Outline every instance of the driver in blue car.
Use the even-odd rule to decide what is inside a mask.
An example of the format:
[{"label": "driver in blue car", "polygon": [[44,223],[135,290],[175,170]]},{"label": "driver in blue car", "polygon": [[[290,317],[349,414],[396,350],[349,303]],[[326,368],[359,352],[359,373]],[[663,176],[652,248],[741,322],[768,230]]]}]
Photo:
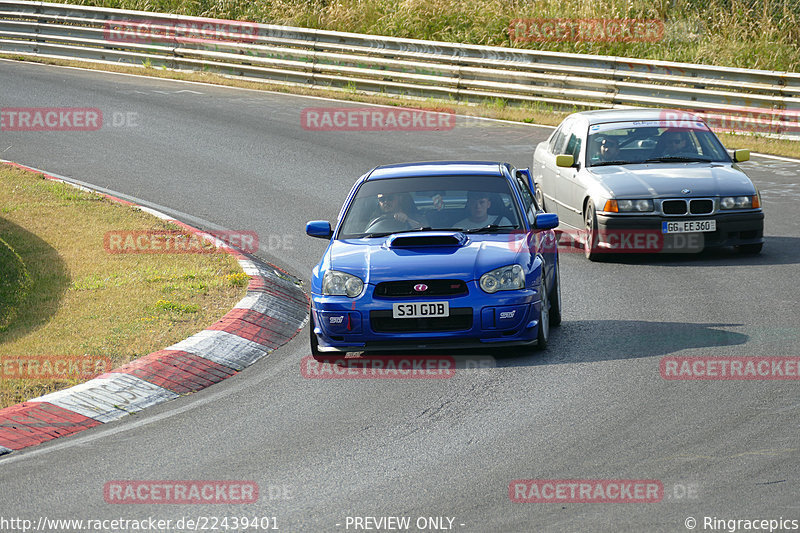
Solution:
[{"label": "driver in blue car", "polygon": [[392,226],[398,226],[397,231],[401,229],[416,229],[424,227],[427,225],[424,215],[417,213],[413,200],[408,193],[382,193],[377,195],[378,206],[378,210],[370,225],[374,225],[381,220],[392,220],[398,223]]},{"label": "driver in blue car", "polygon": [[455,227],[465,230],[484,228],[489,225],[506,226],[510,226],[511,222],[504,216],[500,215],[489,215],[488,211],[492,204],[490,199],[488,193],[477,191],[472,191],[468,192],[467,207],[469,211],[469,216],[455,223]]}]

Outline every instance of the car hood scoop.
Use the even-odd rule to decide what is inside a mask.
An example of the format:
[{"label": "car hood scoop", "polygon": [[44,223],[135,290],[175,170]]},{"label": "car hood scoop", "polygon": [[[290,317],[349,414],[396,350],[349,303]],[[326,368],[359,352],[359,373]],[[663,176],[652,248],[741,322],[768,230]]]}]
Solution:
[{"label": "car hood scoop", "polygon": [[463,233],[443,232],[429,231],[431,232],[419,232],[411,234],[399,234],[393,235],[387,239],[386,244],[389,248],[405,248],[428,247],[459,247],[464,246],[467,242],[467,237]]},{"label": "car hood scoop", "polygon": [[324,268],[344,271],[360,277],[365,283],[376,284],[384,281],[410,280],[453,279],[467,281],[479,278],[482,274],[495,268],[517,262],[520,249],[515,240],[510,242],[509,235],[485,234],[466,235],[457,231],[432,230],[432,231],[397,234],[386,238],[333,240],[328,251],[329,262],[325,263]]}]

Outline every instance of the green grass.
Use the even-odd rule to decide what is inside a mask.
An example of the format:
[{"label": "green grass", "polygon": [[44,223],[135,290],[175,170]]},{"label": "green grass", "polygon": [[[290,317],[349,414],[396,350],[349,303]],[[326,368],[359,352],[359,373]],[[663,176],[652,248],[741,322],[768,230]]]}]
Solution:
[{"label": "green grass", "polygon": [[[226,253],[188,254],[109,254],[104,247],[104,235],[110,231],[169,231],[177,228],[146,213],[70,186],[44,179],[39,175],[0,165],[0,265],[0,305],[3,319],[0,323],[0,367],[4,361],[37,357],[96,358],[110,359],[113,368],[180,341],[212,324],[226,313],[244,296],[248,279],[232,256]],[[0,408],[74,384],[84,379],[44,379],[8,378],[0,371]]]},{"label": "green grass", "polygon": [[4,331],[16,317],[18,306],[25,300],[30,284],[30,277],[23,261],[17,253],[0,237],[0,331]]},{"label": "green grass", "polygon": [[[796,71],[800,63],[800,4],[795,0],[464,0],[457,2],[446,0],[270,0],[255,2],[223,0],[65,0],[69,3],[170,13],[410,38],[539,49],[567,52],[621,56],[773,70]],[[522,18],[566,18],[570,19],[619,18],[656,19],[663,21],[665,29],[662,40],[655,42],[512,42],[509,33],[509,21]]]}]

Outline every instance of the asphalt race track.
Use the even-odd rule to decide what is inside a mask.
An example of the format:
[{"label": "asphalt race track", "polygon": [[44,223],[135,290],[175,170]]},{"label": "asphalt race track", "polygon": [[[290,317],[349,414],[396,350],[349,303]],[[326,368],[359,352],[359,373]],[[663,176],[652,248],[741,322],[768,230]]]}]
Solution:
[{"label": "asphalt race track", "polygon": [[[307,331],[245,371],[213,387],[105,425],[5,456],[0,462],[0,517],[30,519],[171,519],[273,517],[280,531],[365,531],[376,522],[356,522],[355,517],[411,517],[410,531],[437,530],[430,517],[445,517],[438,529],[465,532],[548,531],[687,531],[686,519],[695,518],[699,532],[709,519],[800,519],[800,384],[795,380],[665,380],[658,369],[664,356],[800,356],[800,166],[795,162],[757,157],[743,165],[760,188],[766,214],[766,244],[760,256],[742,256],[728,250],[692,255],[660,256],[629,255],[591,264],[581,254],[565,253],[561,257],[564,319],[545,354],[499,358],[495,367],[460,369],[449,379],[317,380],[302,377],[299,361],[309,354]],[[326,132],[301,129],[300,118],[303,108],[358,106],[331,101],[5,61],[0,61],[0,107],[88,107],[101,109],[106,125],[95,132],[0,132],[0,157],[75,179],[158,208],[198,227],[256,231],[261,242],[260,256],[307,280],[326,243],[304,236],[307,219],[334,219],[354,179],[378,164],[418,160],[459,159],[503,160],[529,167],[534,145],[548,136],[551,129],[459,118],[453,130],[433,132]],[[113,480],[246,480],[260,486],[259,503],[242,505],[123,505],[105,503],[103,487]],[[659,480],[664,496],[658,503],[515,503],[509,498],[509,483],[516,480]]]}]

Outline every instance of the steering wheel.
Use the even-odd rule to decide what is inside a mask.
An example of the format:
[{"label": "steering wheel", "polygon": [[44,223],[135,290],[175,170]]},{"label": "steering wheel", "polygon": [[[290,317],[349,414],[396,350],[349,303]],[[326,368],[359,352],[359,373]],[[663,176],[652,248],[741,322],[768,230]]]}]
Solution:
[{"label": "steering wheel", "polygon": [[[409,221],[401,222],[397,221],[394,217],[395,213],[386,213],[377,217],[370,222],[365,229],[365,233],[370,233],[375,232],[377,228],[375,227],[388,222],[395,222],[390,226],[398,227],[403,226],[410,227]],[[389,231],[389,228],[383,228],[383,231]]]}]

